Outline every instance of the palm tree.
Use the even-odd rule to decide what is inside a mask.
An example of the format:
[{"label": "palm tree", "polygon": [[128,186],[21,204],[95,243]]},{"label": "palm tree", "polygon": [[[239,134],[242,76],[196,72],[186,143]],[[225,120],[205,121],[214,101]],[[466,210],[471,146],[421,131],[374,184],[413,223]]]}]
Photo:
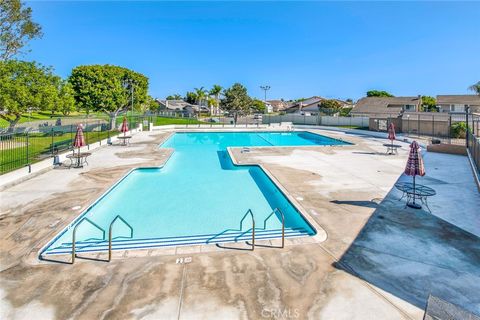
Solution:
[{"label": "palm tree", "polygon": [[[212,89],[210,90],[209,94],[214,96],[216,101],[216,102],[215,106],[217,110],[219,105],[219,99],[220,93],[221,93],[223,88],[219,85],[213,85]],[[217,113],[216,111],[215,113]]]},{"label": "palm tree", "polygon": [[212,116],[212,110],[216,109],[218,106],[218,100],[214,97],[210,96],[207,101],[209,109],[210,109],[210,116]]},{"label": "palm tree", "polygon": [[480,81],[477,82],[477,83],[469,87],[470,90],[475,92],[478,95],[480,95]]},{"label": "palm tree", "polygon": [[203,88],[205,87],[201,87],[199,88],[194,88],[196,96],[197,96],[197,103],[201,106],[203,102],[207,96],[207,91]]}]

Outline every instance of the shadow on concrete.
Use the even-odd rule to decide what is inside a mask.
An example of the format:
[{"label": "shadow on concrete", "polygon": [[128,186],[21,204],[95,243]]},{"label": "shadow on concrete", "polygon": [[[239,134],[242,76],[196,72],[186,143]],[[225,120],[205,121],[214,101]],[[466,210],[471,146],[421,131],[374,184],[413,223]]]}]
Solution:
[{"label": "shadow on concrete", "polygon": [[331,203],[340,204],[345,204],[355,206],[359,206],[371,208],[376,208],[380,205],[378,203],[372,200],[372,201],[363,200],[361,201],[350,201],[336,200],[332,200]]},{"label": "shadow on concrete", "polygon": [[[435,216],[435,211],[431,214],[423,210],[404,208],[404,201],[398,201],[400,193],[393,188],[378,206],[362,230],[334,267],[341,269],[387,292],[424,310],[430,293],[431,294],[480,315],[480,238],[462,229]],[[358,201],[360,205],[365,204],[369,206],[370,201]],[[451,205],[451,208],[460,206]]]}]

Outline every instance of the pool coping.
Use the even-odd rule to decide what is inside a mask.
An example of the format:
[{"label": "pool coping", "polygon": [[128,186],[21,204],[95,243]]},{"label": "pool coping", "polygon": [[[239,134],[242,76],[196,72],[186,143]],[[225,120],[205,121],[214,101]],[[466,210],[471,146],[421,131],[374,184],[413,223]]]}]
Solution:
[{"label": "pool coping", "polygon": [[[236,158],[232,152],[233,149],[241,149],[244,147],[227,147],[227,151],[233,164],[237,166],[256,166],[260,168],[293,206],[302,217],[314,230],[316,234],[287,238],[285,238],[285,246],[289,246],[303,244],[324,242],[328,237],[327,231],[315,221],[305,209],[289,192],[271,172],[264,165],[257,163],[240,163]],[[166,165],[176,150],[172,148],[163,148],[167,150],[172,150],[160,166],[144,166],[131,168],[120,178],[115,182],[71,221],[65,223],[60,231],[55,233],[56,235],[38,250],[37,249],[35,254],[37,263],[49,263],[57,261],[46,257],[61,256],[69,256],[72,254],[59,254],[42,256],[48,247],[52,244],[67,231],[78,221],[84,217],[92,207],[102,199],[121,182],[134,170],[151,168],[160,169]],[[138,257],[161,255],[175,255],[187,253],[196,253],[216,251],[222,251],[226,248],[221,248],[216,244],[188,244],[164,247],[112,250],[112,258],[122,258],[140,256]],[[296,146],[269,146],[247,147],[251,149],[274,148],[288,148],[293,149],[301,147],[306,148],[343,147],[356,144],[354,142],[333,137],[308,130],[277,130],[275,132],[293,132],[303,131],[318,135],[323,135],[331,139],[348,143],[343,145],[318,145]],[[169,132],[158,145],[159,147],[178,132],[213,132],[218,133],[221,131],[215,130],[209,130],[205,128],[199,128],[199,130],[172,129],[164,131]],[[275,239],[257,240],[256,243],[263,244],[262,247],[279,248],[275,243],[281,241],[281,238],[273,238]],[[82,256],[89,256],[93,254],[96,256],[105,255],[107,251],[99,252],[82,252]],[[238,245],[240,242],[229,242],[227,241],[223,244]],[[268,130],[255,130],[259,132],[273,132]],[[254,132],[254,130],[242,130],[242,132]],[[222,132],[241,132],[239,131],[235,131],[226,130]]]}]

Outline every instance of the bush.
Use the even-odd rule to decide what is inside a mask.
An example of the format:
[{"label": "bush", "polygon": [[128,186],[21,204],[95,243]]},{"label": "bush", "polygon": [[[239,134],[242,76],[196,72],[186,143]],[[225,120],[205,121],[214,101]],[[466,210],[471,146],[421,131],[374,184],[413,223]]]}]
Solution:
[{"label": "bush", "polygon": [[466,136],[466,132],[467,128],[466,126],[466,122],[458,122],[451,125],[451,136],[454,138],[465,138]]}]

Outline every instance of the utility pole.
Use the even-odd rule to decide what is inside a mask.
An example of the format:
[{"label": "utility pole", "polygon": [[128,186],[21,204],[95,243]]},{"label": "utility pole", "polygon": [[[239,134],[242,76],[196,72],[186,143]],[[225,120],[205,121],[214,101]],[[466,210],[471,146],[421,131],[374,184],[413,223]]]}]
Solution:
[{"label": "utility pole", "polygon": [[267,91],[270,90],[271,87],[268,85],[263,85],[259,87],[263,90],[264,90],[264,101],[266,104],[267,98]]}]

